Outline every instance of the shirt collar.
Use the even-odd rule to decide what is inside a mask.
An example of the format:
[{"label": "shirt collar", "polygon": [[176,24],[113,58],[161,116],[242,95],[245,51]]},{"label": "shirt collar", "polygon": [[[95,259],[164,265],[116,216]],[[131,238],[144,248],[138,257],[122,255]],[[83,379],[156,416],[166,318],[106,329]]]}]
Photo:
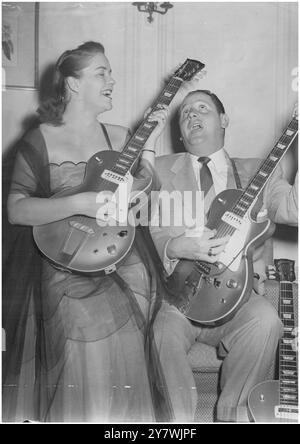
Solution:
[{"label": "shirt collar", "polygon": [[225,150],[226,149],[222,148],[221,149],[215,152],[209,156],[214,165],[216,170],[221,172],[227,169],[227,159],[226,155]]},{"label": "shirt collar", "polygon": [[[208,156],[213,164],[215,168],[219,173],[228,169],[227,160],[227,156],[224,147]],[[193,162],[195,162],[198,160],[199,156],[192,154],[190,154]]]}]

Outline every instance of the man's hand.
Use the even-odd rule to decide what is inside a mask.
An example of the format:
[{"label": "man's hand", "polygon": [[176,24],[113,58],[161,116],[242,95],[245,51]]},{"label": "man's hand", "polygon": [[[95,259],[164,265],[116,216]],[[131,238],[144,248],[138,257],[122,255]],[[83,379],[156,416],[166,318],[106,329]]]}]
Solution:
[{"label": "man's hand", "polygon": [[229,236],[218,238],[214,238],[216,231],[205,228],[201,237],[187,237],[183,235],[173,239],[169,242],[166,253],[170,259],[181,259],[183,258],[193,260],[202,260],[212,263],[217,262],[222,251],[224,251],[226,245],[229,239]]}]

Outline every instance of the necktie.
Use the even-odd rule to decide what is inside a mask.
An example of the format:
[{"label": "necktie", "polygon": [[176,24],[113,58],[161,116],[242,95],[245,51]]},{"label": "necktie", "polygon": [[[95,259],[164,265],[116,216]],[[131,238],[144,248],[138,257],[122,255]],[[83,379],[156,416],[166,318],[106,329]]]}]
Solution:
[{"label": "necktie", "polygon": [[208,162],[209,163],[211,159],[208,157],[199,157],[198,160],[202,165],[200,172],[200,181],[201,189],[204,193],[204,198],[208,192],[213,186],[213,181],[211,172],[208,166]]}]

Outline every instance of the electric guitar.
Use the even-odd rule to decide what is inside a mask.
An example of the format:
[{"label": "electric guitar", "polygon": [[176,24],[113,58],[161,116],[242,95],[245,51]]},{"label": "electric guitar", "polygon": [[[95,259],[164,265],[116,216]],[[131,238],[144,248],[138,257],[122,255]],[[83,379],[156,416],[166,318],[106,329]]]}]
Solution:
[{"label": "electric guitar", "polygon": [[260,194],[280,161],[291,145],[298,133],[297,115],[295,114],[280,138],[248,184],[245,190],[235,189],[226,190],[217,195],[209,209],[207,227],[216,230],[216,239],[229,235],[229,240],[218,261],[212,264],[204,261],[196,260],[180,260],[167,282],[167,286],[179,310],[193,322],[209,325],[218,325],[228,321],[249,297],[253,287],[253,250],[273,233],[274,226],[268,218],[259,222],[253,219],[252,212]]},{"label": "electric guitar", "polygon": [[297,349],[295,337],[295,327],[292,283],[295,279],[294,266],[294,261],[284,259],[274,260],[280,281],[279,304],[279,313],[284,328],[284,332],[279,345],[279,380],[269,381],[262,382],[254,387],[249,394],[248,401],[249,411],[252,418],[255,422],[298,422],[298,384],[297,361]]},{"label": "electric guitar", "polygon": [[[91,275],[108,274],[115,271],[130,250],[135,236],[135,224],[126,223],[128,207],[132,208],[138,201],[140,195],[151,188],[152,178],[140,179],[134,179],[131,173],[135,166],[145,144],[158,122],[150,122],[146,116],[121,152],[107,151],[101,151],[92,156],[88,161],[84,179],[81,185],[56,194],[54,198],[88,191],[117,193],[122,187],[126,186],[126,196],[126,219],[124,224],[124,211],[117,213],[115,223],[99,224],[99,220],[81,215],[77,215],[55,222],[33,227],[33,236],[38,248],[55,266],[75,273]],[[204,68],[204,64],[196,60],[187,59],[170,79],[152,106],[152,111],[158,110],[163,105],[169,105],[175,96],[183,82],[191,79]]]}]

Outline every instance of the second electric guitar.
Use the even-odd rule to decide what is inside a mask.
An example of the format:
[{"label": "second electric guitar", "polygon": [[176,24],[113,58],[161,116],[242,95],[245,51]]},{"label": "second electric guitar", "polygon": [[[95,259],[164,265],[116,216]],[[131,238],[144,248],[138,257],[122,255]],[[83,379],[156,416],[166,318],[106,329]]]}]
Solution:
[{"label": "second electric guitar", "polygon": [[282,158],[298,134],[298,121],[295,115],[268,156],[262,163],[245,190],[235,189],[226,190],[217,195],[210,208],[207,227],[216,230],[216,239],[229,234],[230,238],[224,252],[220,255],[219,261],[213,264],[204,261],[180,260],[168,281],[168,286],[173,295],[178,296],[178,308],[192,321],[208,325],[216,325],[226,322],[250,296],[253,286],[253,277],[252,254],[257,245],[261,243],[271,235],[272,224],[269,219],[259,222],[255,221],[251,215],[259,195],[263,190],[268,180]]},{"label": "second electric guitar", "polygon": [[279,259],[274,261],[278,276],[280,281],[279,296],[279,310],[280,318],[283,324],[283,336],[280,340],[279,347],[279,380],[271,380],[262,382],[255,386],[251,391],[248,398],[248,403],[250,414],[255,422],[298,422],[298,373],[297,344],[296,331],[298,326],[295,321],[293,293],[293,280],[295,282],[294,261],[286,259]]}]

